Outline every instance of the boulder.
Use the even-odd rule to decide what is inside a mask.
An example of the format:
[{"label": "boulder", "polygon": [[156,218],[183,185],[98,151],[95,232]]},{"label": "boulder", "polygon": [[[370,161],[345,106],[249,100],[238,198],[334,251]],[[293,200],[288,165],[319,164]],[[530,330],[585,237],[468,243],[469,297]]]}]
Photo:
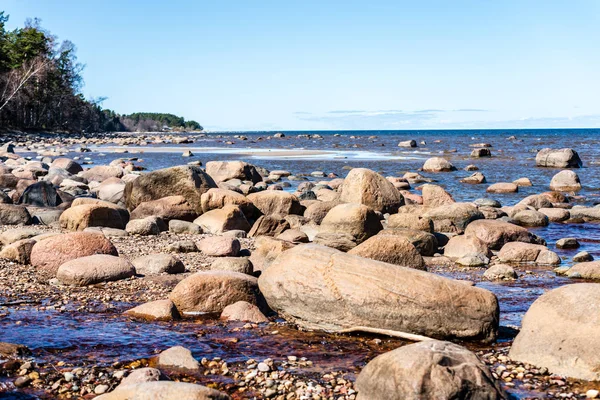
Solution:
[{"label": "boulder", "polygon": [[79,173],[83,171],[83,168],[76,162],[68,158],[63,157],[59,157],[54,160],[50,165],[51,168],[58,168],[63,169],[70,173],[74,175]]},{"label": "boulder", "polygon": [[582,251],[573,256],[572,261],[578,263],[584,262],[593,261],[594,259],[592,255],[586,251]]},{"label": "boulder", "polygon": [[113,392],[96,397],[96,400],[194,400],[230,400],[229,396],[216,390],[208,388],[204,386],[196,384],[181,382],[159,381],[147,382],[124,385],[119,385]]},{"label": "boulder", "polygon": [[477,207],[470,203],[453,203],[436,207],[426,212],[422,217],[430,218],[433,222],[435,231],[440,232],[455,233],[459,234],[463,233],[468,225],[474,221],[486,218]]},{"label": "boulder", "polygon": [[541,167],[564,168],[582,168],[582,162],[577,152],[570,148],[556,149],[545,148],[539,151],[536,156],[536,166]]},{"label": "boulder", "polygon": [[490,280],[514,280],[518,278],[518,276],[514,269],[511,266],[503,264],[496,264],[487,269],[484,273],[483,277]]},{"label": "boulder", "polygon": [[512,217],[515,222],[522,226],[531,227],[539,227],[548,226],[549,222],[549,218],[544,214],[540,212],[533,210],[524,210],[516,212]]},{"label": "boulder", "polygon": [[156,382],[160,380],[161,374],[160,370],[154,368],[146,367],[133,370],[123,379],[121,381],[117,388],[121,386],[136,384],[147,382]]},{"label": "boulder", "polygon": [[85,286],[98,283],[119,280],[129,278],[135,274],[135,269],[133,265],[125,259],[110,255],[101,254],[97,254],[68,261],[63,264],[58,268],[56,278],[63,284],[77,286]]},{"label": "boulder", "polygon": [[32,219],[30,214],[25,206],[2,203],[0,203],[0,225],[28,225],[32,223]]},{"label": "boulder", "polygon": [[62,213],[59,220],[61,228],[72,231],[81,231],[89,227],[106,227],[120,229],[125,228],[121,215],[116,209],[96,204],[84,204],[70,207]]},{"label": "boulder", "polygon": [[285,219],[277,215],[272,216],[264,215],[258,218],[248,233],[248,237],[269,236],[277,236],[282,233],[286,230],[290,229],[290,223]]},{"label": "boulder", "polygon": [[202,228],[196,224],[191,222],[173,219],[168,222],[169,232],[176,234],[202,234],[203,232]]},{"label": "boulder", "polygon": [[206,192],[211,188],[216,188],[217,186],[213,179],[203,171],[200,167],[194,166],[176,166],[147,173],[132,181],[127,182],[124,193],[125,204],[129,210],[133,210],[142,203],[170,196],[183,196],[187,201],[195,210],[197,214],[202,214],[201,195]]},{"label": "boulder", "polygon": [[537,210],[546,216],[550,222],[563,222],[568,220],[571,216],[570,211],[565,209],[559,208],[541,208]]},{"label": "boulder", "polygon": [[430,233],[434,233],[434,226],[433,222],[430,218],[412,214],[406,213],[399,214],[393,214],[388,218],[387,229],[405,229],[418,230]]},{"label": "boulder", "polygon": [[552,208],[553,206],[552,202],[545,196],[541,194],[536,195],[531,195],[526,197],[520,201],[517,205],[518,206],[522,205],[532,207],[536,210],[542,208]]},{"label": "boulder", "polygon": [[581,183],[578,175],[574,171],[568,170],[564,170],[554,175],[550,183],[550,189],[554,191],[564,191],[568,192],[581,190]]},{"label": "boulder", "polygon": [[431,340],[404,346],[381,355],[369,362],[356,379],[356,388],[358,392],[357,400],[427,400],[431,399],[446,400],[456,399],[467,400],[503,400],[508,398],[498,381],[496,381],[487,366],[481,362],[475,354],[463,347],[453,343],[435,340]]},{"label": "boulder", "polygon": [[477,149],[473,149],[470,155],[471,159],[472,158],[491,157],[492,155],[490,149],[486,148],[475,148]]},{"label": "boulder", "polygon": [[422,256],[432,256],[438,251],[438,242],[435,235],[427,232],[415,230],[398,228],[391,229],[389,228],[379,232],[374,238],[385,236],[393,236],[406,239],[411,243]]},{"label": "boulder", "polygon": [[226,206],[230,206],[234,205],[240,208],[248,220],[255,220],[262,214],[251,201],[246,196],[231,190],[217,188],[213,188],[201,195],[201,206],[204,213],[216,209],[220,209]]},{"label": "boulder", "polygon": [[313,239],[313,243],[333,248],[343,252],[348,252],[353,248],[357,246],[354,236],[347,233],[337,233],[333,232],[329,233],[324,232],[320,232],[315,235]]},{"label": "boulder", "polygon": [[156,275],[165,273],[168,274],[176,274],[185,272],[185,267],[180,259],[170,254],[151,254],[135,258],[131,262],[135,268],[136,274],[141,275]]},{"label": "boulder", "polygon": [[566,275],[571,278],[577,278],[597,280],[600,279],[600,261],[592,261],[588,262],[582,262],[576,264],[567,271]]},{"label": "boulder", "polygon": [[253,265],[249,258],[245,257],[218,257],[211,263],[210,270],[221,270],[230,271],[252,275],[254,271]]},{"label": "boulder", "polygon": [[235,205],[227,205],[220,209],[215,209],[205,212],[200,216],[194,220],[194,223],[200,226],[204,232],[216,235],[221,234],[227,231],[236,230],[241,230],[246,232],[250,231],[251,227],[239,206]]},{"label": "boulder", "polygon": [[243,301],[239,301],[224,308],[221,314],[220,319],[230,321],[241,321],[255,323],[265,323],[269,321],[256,305]]},{"label": "boulder", "polygon": [[489,193],[514,193],[518,192],[518,187],[516,184],[507,182],[500,182],[491,185],[485,190]]},{"label": "boulder", "polygon": [[151,217],[147,217],[142,219],[133,219],[128,222],[125,228],[126,231],[131,235],[149,236],[150,235],[159,235],[161,231],[160,227],[155,220]]},{"label": "boulder", "polygon": [[216,257],[233,256],[237,256],[241,249],[241,245],[239,239],[221,236],[214,236],[205,238],[197,242],[197,248],[203,253],[208,256]]},{"label": "boulder", "polygon": [[288,229],[282,233],[277,236],[277,239],[286,241],[294,243],[307,243],[310,241],[308,235],[304,232],[299,229]]},{"label": "boulder", "polygon": [[307,206],[305,211],[304,216],[317,225],[320,225],[322,221],[330,210],[334,207],[340,204],[339,201],[317,201]]},{"label": "boulder", "polygon": [[477,237],[486,244],[493,250],[499,250],[505,244],[509,242],[520,242],[537,244],[541,244],[545,245],[545,241],[529,231],[525,228],[507,222],[496,220],[483,220],[472,221],[465,230],[465,235],[473,235]]},{"label": "boulder", "polygon": [[555,253],[549,250],[546,246],[520,242],[511,242],[505,244],[498,253],[498,258],[501,262],[514,263],[533,263],[547,265],[557,265],[561,263],[560,257]]},{"label": "boulder", "polygon": [[32,238],[42,233],[40,230],[29,228],[17,228],[15,229],[10,229],[5,231],[0,234],[0,242],[4,245],[8,245],[15,242],[20,240]]},{"label": "boulder", "polygon": [[255,241],[255,250],[251,252],[250,260],[253,266],[253,271],[265,271],[277,257],[283,252],[295,246],[293,243],[266,236],[258,236]]},{"label": "boulder", "polygon": [[145,303],[124,312],[124,314],[133,317],[153,321],[157,320],[160,321],[169,321],[179,319],[180,315],[172,301],[167,299],[168,300],[158,300]]},{"label": "boulder", "polygon": [[562,238],[558,240],[557,239],[556,246],[557,248],[562,249],[574,249],[580,247],[580,244],[576,238]]},{"label": "boulder", "polygon": [[257,279],[249,275],[231,271],[210,270],[212,271],[206,271],[198,272],[186,278],[177,284],[171,293],[169,297],[176,306],[180,313],[187,312],[221,313],[226,306],[233,304],[239,301],[244,301],[254,304],[258,304],[260,294],[258,288]]},{"label": "boulder", "polygon": [[417,147],[417,142],[414,140],[409,140],[405,141],[402,141],[398,143],[398,147],[413,148]]},{"label": "boulder", "polygon": [[461,183],[474,184],[479,184],[486,183],[486,179],[484,175],[480,172],[476,172],[471,175],[460,180]]},{"label": "boulder", "polygon": [[181,346],[174,346],[162,352],[157,356],[156,365],[159,367],[166,367],[190,370],[200,370],[200,364],[192,355],[191,351]]},{"label": "boulder", "polygon": [[105,166],[95,166],[89,169],[79,173],[78,175],[84,178],[89,182],[94,181],[101,182],[110,178],[121,178],[124,174],[124,170],[119,166]]},{"label": "boulder", "polygon": [[426,270],[425,264],[422,257],[413,244],[406,239],[402,237],[390,235],[377,235],[368,239],[359,245],[347,252],[349,254],[380,261],[388,263],[421,270]]},{"label": "boulder", "polygon": [[114,210],[118,211],[124,224],[128,222],[130,218],[128,210],[122,206],[106,201],[101,200],[93,198],[85,197],[75,198],[72,202],[71,207],[83,205],[97,205],[114,209]]},{"label": "boulder", "polygon": [[110,178],[100,184],[97,188],[97,195],[99,199],[110,202],[116,204],[121,204],[123,200],[126,183],[120,179]]},{"label": "boulder", "polygon": [[522,326],[510,349],[509,357],[514,360],[534,365],[540,368],[546,368],[553,374],[579,379],[594,381],[600,380],[600,338],[597,334],[597,330],[600,323],[600,313],[598,313],[598,304],[600,304],[600,284],[585,283],[562,286],[546,292],[533,303],[522,320]]},{"label": "boulder", "polygon": [[68,261],[97,254],[103,254],[117,256],[118,254],[117,250],[111,242],[102,234],[83,232],[62,234],[47,238],[36,242],[31,251],[31,265],[39,269],[46,271],[51,274],[56,274],[58,267]]},{"label": "boulder", "polygon": [[443,158],[439,157],[434,157],[427,159],[423,166],[422,170],[426,172],[444,172],[455,171],[456,169],[449,161]]},{"label": "boulder", "polygon": [[52,184],[44,181],[40,181],[27,187],[21,196],[18,203],[23,204],[40,207],[55,207],[59,205],[63,202],[57,191]]},{"label": "boulder", "polygon": [[484,257],[491,258],[492,254],[488,247],[489,246],[473,234],[465,235],[452,236],[444,248],[444,256],[454,259],[458,259],[469,256],[474,256],[483,255]]},{"label": "boulder", "polygon": [[36,242],[36,240],[32,239],[23,239],[14,242],[3,247],[0,253],[0,258],[6,259],[22,264],[26,265],[30,263],[30,257],[32,249]]},{"label": "boulder", "polygon": [[251,181],[254,183],[262,182],[262,177],[254,166],[242,161],[210,161],[206,163],[206,173],[212,177],[215,182],[223,182],[232,179],[239,179],[243,181]]},{"label": "boulder", "polygon": [[488,342],[495,340],[498,327],[498,301],[492,292],[426,272],[368,259],[344,253],[328,247],[311,244],[297,246],[281,254],[259,277],[260,290],[271,308],[281,316],[306,328],[338,331],[354,327],[379,328],[448,339],[478,340]]},{"label": "boulder", "polygon": [[385,213],[392,213],[397,212],[397,209],[404,204],[404,198],[392,183],[379,174],[371,170],[364,168],[354,168],[348,174],[341,187],[340,201],[346,203],[352,203],[363,204],[377,211]]},{"label": "boulder", "polygon": [[380,220],[376,213],[370,208],[361,204],[349,203],[347,204],[341,204],[331,209],[323,220],[320,226],[320,233],[345,233],[351,235],[358,244],[379,232],[382,228]]},{"label": "boulder", "polygon": [[167,223],[172,219],[187,221],[193,221],[196,216],[198,215],[196,211],[188,202],[184,196],[168,196],[163,198],[140,203],[131,213],[131,219],[142,219],[151,216],[157,216],[163,219]]},{"label": "boulder", "polygon": [[440,186],[436,185],[428,184],[422,185],[422,191],[423,205],[427,207],[437,207],[441,206],[455,203],[455,201],[451,195]]},{"label": "boulder", "polygon": [[523,178],[519,178],[512,182],[513,183],[518,186],[521,187],[529,187],[533,186],[533,185],[530,179],[526,177],[521,177]]},{"label": "boulder", "polygon": [[293,214],[302,215],[303,209],[297,197],[289,193],[282,191],[261,191],[263,192],[252,193],[246,197],[260,210],[260,212],[265,215],[279,215],[283,217],[289,214]]}]

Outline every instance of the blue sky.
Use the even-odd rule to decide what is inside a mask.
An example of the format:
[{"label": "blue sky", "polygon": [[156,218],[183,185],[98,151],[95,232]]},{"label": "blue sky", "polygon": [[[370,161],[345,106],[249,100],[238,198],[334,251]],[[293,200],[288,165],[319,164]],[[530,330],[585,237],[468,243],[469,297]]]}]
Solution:
[{"label": "blue sky", "polygon": [[41,17],[43,26],[61,38],[76,43],[80,61],[86,64],[84,94],[89,97],[108,97],[103,106],[124,113],[139,111],[169,112],[197,120],[209,130],[358,129],[431,129],[546,127],[600,127],[600,0],[408,1],[287,1],[115,0],[92,1],[70,0],[2,0],[1,8],[11,15],[10,27],[20,26],[27,17]]}]

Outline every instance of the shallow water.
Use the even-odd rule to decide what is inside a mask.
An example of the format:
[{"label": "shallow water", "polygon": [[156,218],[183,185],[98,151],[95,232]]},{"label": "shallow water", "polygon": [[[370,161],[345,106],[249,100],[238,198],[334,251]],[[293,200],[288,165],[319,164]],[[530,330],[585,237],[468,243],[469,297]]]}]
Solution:
[{"label": "shallow water", "polygon": [[[314,170],[346,176],[345,166],[370,168],[386,175],[400,176],[407,171],[417,171],[430,156],[444,156],[458,168],[455,172],[434,174],[423,173],[448,189],[457,201],[470,201],[483,197],[493,197],[505,205],[512,205],[528,195],[546,191],[551,178],[559,170],[534,167],[536,150],[546,147],[558,148],[571,147],[577,150],[585,166],[576,170],[584,187],[573,202],[590,205],[595,203],[600,193],[600,175],[595,161],[600,161],[600,130],[515,130],[510,131],[460,131],[340,132],[341,136],[320,132],[324,139],[304,139],[296,136],[308,132],[285,132],[286,137],[281,139],[266,139],[271,133],[242,133],[248,140],[236,140],[233,135],[197,137],[195,143],[188,145],[152,145],[147,147],[129,146],[127,154],[114,153],[115,146],[94,148],[92,153],[72,153],[68,155],[88,157],[96,164],[106,164],[117,158],[139,157],[137,163],[149,170],[183,164],[193,160],[207,161],[241,159],[270,170],[284,169],[296,174],[309,174]],[[80,314],[73,312],[36,311],[32,307],[21,310],[9,309],[8,315],[0,320],[0,340],[25,344],[34,350],[34,356],[47,361],[65,360],[107,364],[148,357],[170,346],[181,345],[190,348],[196,357],[221,357],[230,362],[279,356],[295,355],[313,360],[315,371],[343,370],[354,371],[375,355],[404,344],[398,340],[386,340],[380,345],[374,345],[368,336],[357,337],[300,332],[285,326],[276,327],[280,334],[274,335],[263,329],[230,332],[236,326],[206,321],[185,321],[177,323],[145,323],[132,321],[117,314]],[[551,268],[535,268],[525,265],[517,267],[521,278],[514,282],[501,283],[478,281],[477,285],[495,293],[500,303],[501,342],[512,340],[524,314],[535,299],[548,290],[575,281],[555,275]],[[561,256],[564,265],[572,265],[571,259],[578,251],[586,250],[596,258],[600,257],[600,224],[552,224],[548,227],[531,230],[547,240],[549,248]],[[529,177],[534,183],[533,187],[520,188],[518,193],[489,195],[484,191],[490,183],[509,182],[521,177]],[[469,164],[475,164],[486,177],[489,184],[477,185],[461,184],[458,180],[471,174],[462,169]],[[492,143],[492,158],[470,159],[469,155],[474,143]],[[582,246],[575,250],[556,250],[554,242],[563,237],[577,237]],[[428,142],[415,149],[397,148],[397,142],[411,139]],[[473,273],[442,273],[455,278],[473,279]],[[524,398],[536,394],[511,389],[512,393]],[[180,154],[187,149],[193,150],[194,158],[183,158]],[[511,135],[517,136],[517,141],[506,140]],[[308,181],[324,180],[307,176]],[[478,269],[475,278],[484,272]],[[299,181],[291,181],[293,187]],[[225,144],[230,139],[234,144]]]}]

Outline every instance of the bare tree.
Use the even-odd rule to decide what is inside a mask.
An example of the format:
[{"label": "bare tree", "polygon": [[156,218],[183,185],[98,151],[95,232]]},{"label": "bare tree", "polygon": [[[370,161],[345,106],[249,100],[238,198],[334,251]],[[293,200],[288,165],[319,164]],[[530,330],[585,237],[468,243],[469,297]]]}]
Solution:
[{"label": "bare tree", "polygon": [[50,61],[43,57],[39,56],[27,61],[19,68],[13,69],[5,74],[4,88],[0,97],[0,111],[19,93],[32,78],[43,74],[46,70]]}]

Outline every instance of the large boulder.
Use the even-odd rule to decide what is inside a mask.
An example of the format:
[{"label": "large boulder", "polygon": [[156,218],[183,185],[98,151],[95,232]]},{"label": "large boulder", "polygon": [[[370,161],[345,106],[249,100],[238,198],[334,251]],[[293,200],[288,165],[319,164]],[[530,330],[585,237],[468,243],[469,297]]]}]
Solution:
[{"label": "large boulder", "polygon": [[434,233],[434,223],[430,218],[408,213],[397,213],[399,214],[394,214],[389,217],[387,225],[387,228],[394,229],[407,229],[418,230],[430,233]]},{"label": "large boulder", "polygon": [[108,201],[101,200],[89,197],[80,197],[74,199],[71,204],[71,207],[79,206],[81,205],[92,204],[101,206],[111,208],[118,211],[124,224],[128,222],[130,218],[129,211],[125,208],[123,206],[112,203]]},{"label": "large boulder", "polygon": [[363,204],[377,211],[385,213],[393,213],[397,212],[398,208],[404,204],[404,198],[392,183],[379,174],[371,170],[364,168],[354,168],[347,175],[341,188],[340,201],[347,203],[354,203]]},{"label": "large boulder", "polygon": [[31,252],[31,265],[51,274],[55,274],[59,266],[70,260],[92,255],[97,254],[118,255],[117,249],[114,246],[104,235],[95,233],[83,232],[77,232],[73,233],[61,234],[43,240],[37,241]]},{"label": "large boulder", "polygon": [[295,246],[293,243],[287,241],[281,240],[266,236],[258,236],[255,241],[255,250],[252,251],[250,258],[254,271],[265,271],[279,255],[285,251]]},{"label": "large boulder", "polygon": [[186,278],[177,284],[169,296],[180,312],[192,312],[221,313],[226,306],[233,304],[239,301],[245,301],[253,304],[257,304],[260,296],[256,278],[246,274],[230,271],[216,270],[198,272]]},{"label": "large boulder", "polygon": [[498,257],[499,261],[507,263],[533,263],[547,265],[557,265],[561,263],[560,257],[554,252],[549,250],[546,246],[528,243],[518,242],[511,242],[505,244],[498,253]]},{"label": "large boulder", "polygon": [[582,262],[576,264],[567,271],[567,276],[571,278],[576,278],[591,279],[596,280],[600,279],[600,261],[591,261],[589,262]]},{"label": "large boulder", "polygon": [[304,212],[304,216],[317,225],[320,225],[322,221],[330,210],[334,207],[340,204],[339,201],[314,201],[313,203],[307,206]]},{"label": "large boulder", "polygon": [[269,236],[277,236],[286,230],[291,228],[290,223],[286,219],[282,218],[278,215],[264,215],[259,217],[253,225],[248,233],[248,237]]},{"label": "large boulder", "polygon": [[140,219],[133,219],[129,221],[125,227],[126,232],[130,235],[148,236],[151,235],[159,235],[161,231],[159,224],[157,223],[158,219],[155,217],[148,217]]},{"label": "large boulder", "polygon": [[284,216],[291,214],[302,215],[303,209],[297,197],[287,192],[281,191],[268,190],[248,195],[247,197],[260,211],[263,215],[276,215]]},{"label": "large boulder", "polygon": [[443,400],[459,399],[464,400],[505,400],[507,396],[486,365],[481,362],[475,354],[463,347],[449,342],[431,340],[404,346],[383,354],[370,361],[357,377],[356,386],[359,400],[383,399],[388,400],[428,400],[432,399]]},{"label": "large boulder", "polygon": [[269,322],[268,318],[264,315],[256,305],[248,303],[244,301],[239,301],[224,308],[224,309],[219,319],[230,321],[243,321],[255,323],[262,323]]},{"label": "large boulder", "polygon": [[536,156],[536,166],[541,167],[564,168],[582,168],[582,162],[577,152],[570,148],[556,149],[545,148],[539,151]]},{"label": "large boulder", "polygon": [[125,225],[118,210],[113,208],[95,204],[85,204],[83,205],[73,206],[64,211],[60,217],[60,224],[63,229],[74,231],[81,231],[89,227],[104,227],[120,229],[124,229]]},{"label": "large boulder", "polygon": [[256,207],[246,196],[231,190],[217,188],[213,188],[201,195],[201,206],[204,213],[216,209],[220,209],[228,205],[235,205],[240,207],[247,219],[252,220],[256,219],[262,214]]},{"label": "large boulder", "polygon": [[372,209],[362,204],[349,203],[336,206],[330,210],[322,221],[320,227],[320,233],[345,233],[354,237],[356,242],[359,243],[378,233],[383,228],[378,216]]},{"label": "large boulder", "polygon": [[26,207],[21,205],[17,205],[2,203],[0,203],[0,225],[28,225],[32,223],[32,219],[30,214]]},{"label": "large boulder", "polygon": [[394,228],[389,228],[381,231],[374,237],[393,236],[406,239],[411,243],[422,256],[432,256],[438,251],[438,241],[435,235],[427,232],[412,229]]},{"label": "large boulder", "polygon": [[120,385],[112,392],[96,397],[96,400],[195,400],[230,400],[229,396],[216,390],[201,385],[182,382],[160,381],[137,383],[124,385]]},{"label": "large boulder", "polygon": [[422,186],[422,191],[423,205],[427,207],[437,207],[441,206],[455,203],[455,201],[451,195],[440,186],[431,184],[426,184]]},{"label": "large boulder", "polygon": [[83,171],[83,168],[76,162],[68,158],[63,157],[59,157],[52,161],[50,165],[51,168],[58,168],[63,169],[72,174],[77,174]]},{"label": "large boulder", "polygon": [[507,222],[496,220],[484,220],[472,221],[465,230],[465,235],[473,235],[477,237],[486,244],[491,250],[500,250],[504,244],[515,241],[529,243],[545,245],[545,241],[529,231],[525,228]]},{"label": "large boulder", "polygon": [[423,216],[432,220],[436,232],[444,232],[460,234],[464,232],[467,226],[474,221],[486,218],[480,210],[477,207],[470,203],[454,203],[436,207],[426,212]]},{"label": "large boulder", "polygon": [[320,232],[315,235],[313,239],[313,243],[333,248],[344,252],[348,252],[353,248],[357,246],[354,236],[347,233],[324,232]]},{"label": "large boulder", "polygon": [[152,216],[157,216],[161,218],[167,223],[171,220],[193,221],[198,215],[194,207],[189,204],[185,197],[177,195],[179,196],[169,196],[159,199],[140,203],[131,213],[131,219],[140,219]]},{"label": "large boulder", "polygon": [[564,170],[554,175],[550,183],[550,189],[554,191],[577,191],[581,189],[581,183],[578,175],[574,171],[568,170]]},{"label": "large boulder", "polygon": [[242,161],[210,161],[206,163],[206,173],[212,177],[215,182],[223,182],[232,179],[239,179],[243,181],[251,181],[254,183],[262,182],[262,177],[254,166]]},{"label": "large boulder", "polygon": [[195,166],[176,166],[147,173],[134,180],[127,183],[124,192],[125,204],[129,210],[133,210],[141,203],[166,197],[179,195],[184,197],[190,206],[194,208],[197,214],[202,214],[201,200],[201,195],[206,192],[211,188],[216,188],[217,186],[213,179],[199,167]]},{"label": "large boulder", "polygon": [[215,209],[205,212],[200,216],[194,220],[194,223],[200,226],[204,232],[217,235],[232,230],[241,230],[245,232],[250,231],[251,227],[239,206],[235,205],[227,205],[220,209]]},{"label": "large boulder", "polygon": [[435,338],[492,341],[496,338],[499,314],[498,301],[492,292],[426,272],[368,259],[344,253],[328,247],[311,244],[297,246],[281,254],[259,277],[259,286],[269,306],[283,317],[307,328],[337,331],[355,327],[379,328],[429,336]]},{"label": "large boulder", "polygon": [[164,273],[169,274],[185,273],[185,267],[180,259],[170,254],[159,254],[150,254],[133,259],[131,262],[135,268],[136,274],[141,275],[156,275]]},{"label": "large boulder", "polygon": [[116,166],[103,165],[101,166],[95,166],[89,169],[79,173],[78,175],[84,178],[89,182],[94,181],[101,182],[108,179],[113,178],[120,178],[124,176],[124,171],[122,167]]},{"label": "large boulder", "polygon": [[27,187],[19,199],[19,204],[23,204],[40,207],[55,207],[59,205],[63,202],[57,191],[52,184],[44,181],[41,181]]},{"label": "large boulder", "polygon": [[483,255],[484,257],[491,258],[492,254],[488,247],[489,246],[476,236],[472,235],[458,235],[450,238],[444,249],[444,256],[454,259],[459,259],[465,257]]},{"label": "large boulder", "polygon": [[456,169],[449,161],[443,158],[439,157],[434,157],[427,159],[423,166],[422,170],[426,172],[444,172],[455,171]]},{"label": "large boulder", "polygon": [[110,178],[99,185],[96,189],[98,198],[102,200],[110,202],[116,204],[121,204],[123,201],[124,191],[126,184],[123,180],[116,178]]},{"label": "large boulder", "polygon": [[402,237],[390,235],[377,235],[368,239],[348,252],[350,254],[401,266],[423,270],[427,269],[422,257],[413,244],[406,239]]},{"label": "large boulder", "polygon": [[531,227],[539,227],[548,226],[549,222],[549,218],[544,214],[538,211],[534,210],[527,210],[518,211],[512,215],[513,220],[517,223],[522,226]]},{"label": "large boulder", "polygon": [[516,184],[509,182],[499,182],[493,184],[489,186],[486,190],[488,193],[514,193],[518,192],[518,187]]},{"label": "large boulder", "polygon": [[600,380],[600,337],[597,333],[600,322],[600,314],[598,310],[600,302],[600,284],[586,283],[563,286],[546,292],[533,303],[523,318],[521,330],[515,339],[509,353],[511,359],[534,365],[538,367],[544,367],[554,374],[580,379],[594,381]]},{"label": "large boulder", "polygon": [[57,279],[62,283],[67,285],[84,286],[103,282],[114,281],[129,278],[135,274],[135,269],[133,265],[125,259],[110,255],[98,254],[67,261],[57,269]]}]

